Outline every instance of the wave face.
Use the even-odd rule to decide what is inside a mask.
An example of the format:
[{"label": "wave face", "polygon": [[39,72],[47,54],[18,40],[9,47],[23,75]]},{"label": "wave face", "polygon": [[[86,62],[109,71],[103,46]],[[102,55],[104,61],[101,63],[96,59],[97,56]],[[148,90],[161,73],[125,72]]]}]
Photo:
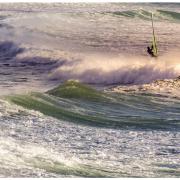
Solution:
[{"label": "wave face", "polygon": [[[179,50],[180,46],[179,21],[180,5],[172,3],[153,4],[149,3],[102,3],[98,4],[82,3],[72,4],[50,3],[46,4],[40,3],[0,3],[1,14],[0,19],[0,128],[0,177],[7,177],[179,177],[180,151],[179,147],[180,141],[180,125],[179,121],[180,113],[179,79],[175,78],[180,75],[180,57]],[[148,57],[146,51],[152,39],[152,33],[150,17],[152,11],[154,15],[154,24],[157,37],[159,57],[155,58]]]},{"label": "wave face", "polygon": [[[95,126],[114,128],[122,128],[131,127],[137,129],[146,129],[175,130],[179,130],[179,102],[175,100],[170,96],[158,96],[147,91],[147,95],[143,90],[143,93],[135,94],[128,93],[120,94],[101,94],[96,91],[92,89],[77,83],[73,82],[69,82],[63,85],[62,85],[56,89],[46,92],[51,95],[34,93],[30,95],[22,95],[10,96],[8,99],[13,102],[26,108],[33,109],[62,120],[90,125]],[[64,104],[64,99],[68,99],[68,103]],[[56,101],[55,97],[60,97],[60,99]],[[78,96],[80,92],[83,96]],[[65,108],[69,105],[69,110]],[[161,101],[163,100],[166,104]],[[170,111],[172,113],[169,115]]]}]

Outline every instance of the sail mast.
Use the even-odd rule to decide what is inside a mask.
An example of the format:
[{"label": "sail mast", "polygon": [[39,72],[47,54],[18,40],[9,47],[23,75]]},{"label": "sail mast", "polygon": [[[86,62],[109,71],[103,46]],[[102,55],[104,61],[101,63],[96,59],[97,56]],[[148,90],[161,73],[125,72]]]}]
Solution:
[{"label": "sail mast", "polygon": [[155,37],[154,27],[153,20],[153,12],[151,15],[152,24],[153,34],[154,39]]},{"label": "sail mast", "polygon": [[157,44],[155,36],[154,26],[153,21],[153,12],[151,15],[152,24],[153,36],[153,41],[152,46],[153,44],[153,51],[155,56],[157,56]]}]

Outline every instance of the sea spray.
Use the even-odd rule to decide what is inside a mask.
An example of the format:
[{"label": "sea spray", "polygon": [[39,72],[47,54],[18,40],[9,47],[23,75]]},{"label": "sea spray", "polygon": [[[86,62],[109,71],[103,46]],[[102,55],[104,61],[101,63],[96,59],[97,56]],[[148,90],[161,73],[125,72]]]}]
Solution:
[{"label": "sea spray", "polygon": [[170,54],[165,54],[157,58],[139,57],[126,56],[114,57],[106,57],[98,55],[89,55],[81,59],[81,60],[70,63],[65,63],[61,66],[53,71],[50,76],[50,79],[58,79],[64,81],[70,79],[74,79],[79,80],[86,83],[99,84],[107,85],[116,84],[138,84],[149,83],[155,80],[160,79],[168,79],[177,77],[180,73],[179,60],[180,55],[177,53],[168,53]]}]

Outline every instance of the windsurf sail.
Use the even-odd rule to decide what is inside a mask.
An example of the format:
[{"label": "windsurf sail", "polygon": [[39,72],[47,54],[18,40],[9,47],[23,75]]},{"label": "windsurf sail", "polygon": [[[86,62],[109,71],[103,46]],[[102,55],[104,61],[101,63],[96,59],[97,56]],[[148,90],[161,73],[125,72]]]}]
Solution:
[{"label": "windsurf sail", "polygon": [[154,27],[153,20],[153,12],[151,15],[152,24],[153,36],[151,48],[152,50],[153,56],[157,57],[158,55],[157,43],[155,35]]}]

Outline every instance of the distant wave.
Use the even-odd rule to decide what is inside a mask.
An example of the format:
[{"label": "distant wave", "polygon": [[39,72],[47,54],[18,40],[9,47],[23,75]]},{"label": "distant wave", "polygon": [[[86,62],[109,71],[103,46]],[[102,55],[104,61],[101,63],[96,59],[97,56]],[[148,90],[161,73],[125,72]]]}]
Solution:
[{"label": "distant wave", "polygon": [[[122,16],[126,17],[133,18],[137,17],[142,19],[145,20],[151,20],[151,13],[152,12],[148,11],[142,9],[140,10],[123,11],[119,11],[111,12],[109,13],[117,16]],[[155,19],[160,20],[178,20],[179,22],[180,18],[180,13],[178,12],[163,10],[157,10],[157,11],[153,13]]]},{"label": "distant wave", "polygon": [[132,18],[137,17],[144,19],[150,19],[151,17],[151,13],[149,11],[141,10],[132,10],[128,11],[120,11],[110,12],[114,15],[128,17]]},{"label": "distant wave", "polygon": [[178,12],[169,11],[161,10],[157,10],[157,12],[159,12],[161,16],[167,17],[169,19],[180,20],[180,13]]}]

